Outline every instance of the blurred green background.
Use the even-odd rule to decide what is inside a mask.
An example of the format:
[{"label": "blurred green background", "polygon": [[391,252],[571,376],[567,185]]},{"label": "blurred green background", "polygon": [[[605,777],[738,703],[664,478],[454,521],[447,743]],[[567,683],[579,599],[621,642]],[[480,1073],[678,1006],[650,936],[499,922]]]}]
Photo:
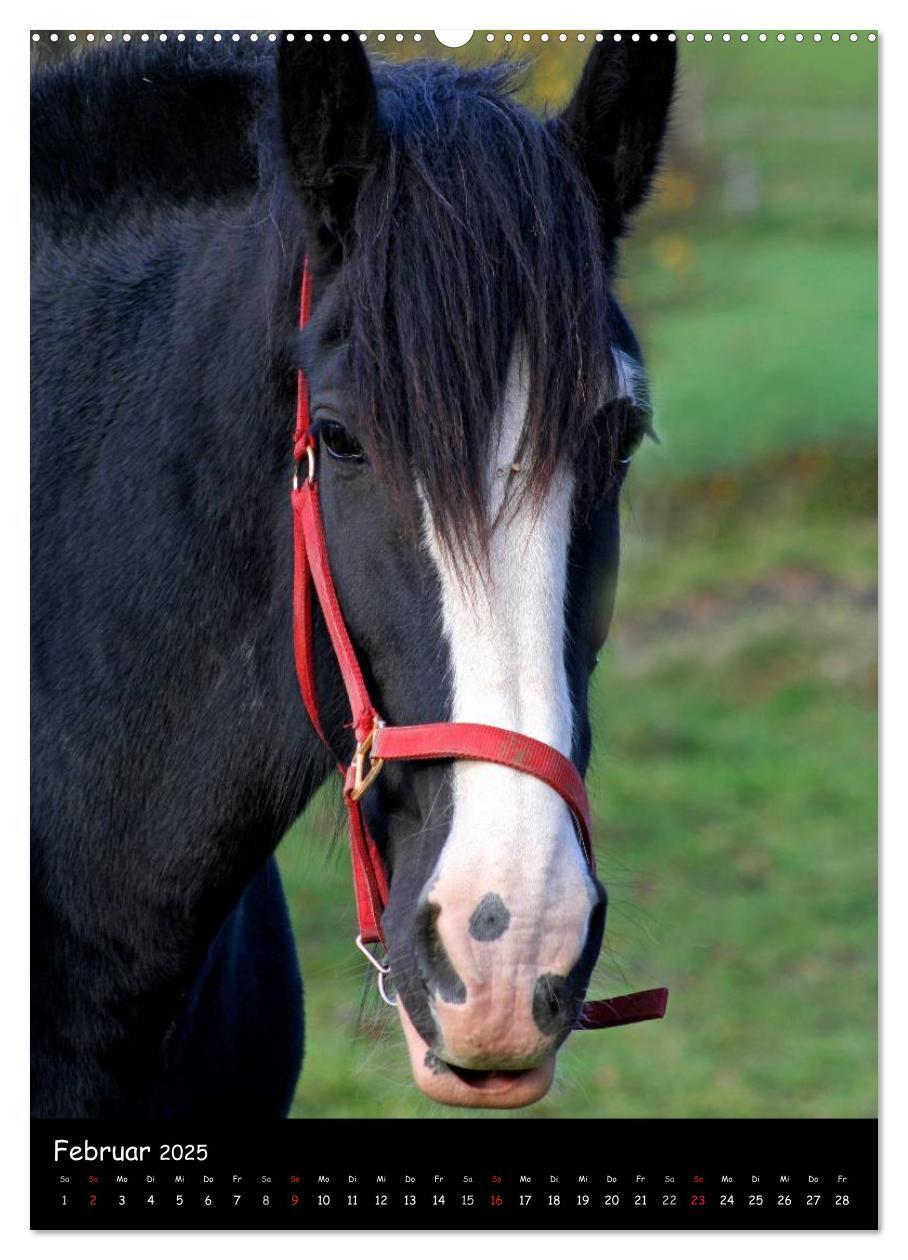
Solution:
[{"label": "blurred green background", "polygon": [[[869,40],[741,40],[681,41],[679,88],[669,151],[657,188],[625,250],[619,293],[644,346],[652,381],[661,446],[649,445],[635,459],[624,498],[622,571],[614,627],[593,684],[594,761],[589,775],[600,871],[611,892],[606,945],[590,991],[595,997],[665,983],[672,989],[667,1020],[599,1034],[575,1034],[560,1053],[557,1083],[544,1101],[520,1113],[456,1112],[430,1104],[413,1087],[396,1015],[377,1001],[371,976],[352,944],[356,926],[346,842],[335,788],[322,794],[279,848],[305,978],[308,1050],[293,1115],[346,1117],[499,1115],[503,1121],[534,1116],[863,1116],[876,1114],[876,564],[877,52]],[[524,98],[555,113],[570,95],[594,37],[487,43],[485,31],[454,53],[424,31],[421,42],[369,39],[369,48],[395,58],[432,55],[472,62],[507,53],[525,60]],[[32,57],[67,55],[71,45],[42,38]]]},{"label": "blurred green background", "polygon": [[[678,99],[669,154],[657,189],[625,253],[620,294],[645,347],[662,446],[649,445],[634,462],[625,500],[622,571],[615,622],[593,689],[595,752],[590,781],[601,872],[611,894],[607,941],[591,990],[595,996],[664,983],[672,988],[667,1020],[604,1033],[574,1035],[559,1056],[558,1079],[547,1099],[526,1111],[500,1116],[861,1116],[876,1109],[876,45],[868,42],[760,43],[755,32],[747,45],[681,41]],[[293,913],[306,991],[308,1052],[293,1112],[295,1116],[472,1116],[438,1107],[415,1092],[396,1015],[379,1003],[351,942],[356,930],[345,841],[334,796],[318,801],[278,850]],[[590,45],[533,43],[524,96],[554,111],[567,99]],[[420,53],[472,60],[502,53],[501,34],[490,48],[481,32],[457,54],[424,35]]]}]

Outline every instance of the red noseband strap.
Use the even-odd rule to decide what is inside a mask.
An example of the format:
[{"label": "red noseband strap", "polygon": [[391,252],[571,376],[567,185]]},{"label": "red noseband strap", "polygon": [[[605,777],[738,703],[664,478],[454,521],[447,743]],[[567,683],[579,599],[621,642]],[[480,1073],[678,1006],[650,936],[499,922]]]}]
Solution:
[{"label": "red noseband strap", "polygon": [[[321,740],[330,746],[319,717],[312,637],[312,589],[318,599],[347,694],[356,749],[349,766],[340,765],[350,833],[354,884],[362,944],[385,943],[381,920],[388,898],[388,881],[384,861],[366,825],[360,801],[386,761],[468,759],[495,763],[536,777],[560,794],[571,812],[588,866],[594,871],[589,802],[581,776],[571,761],[551,746],[516,732],[473,723],[439,723],[416,726],[394,726],[383,723],[372,703],[337,599],[323,526],[317,479],[317,437],[310,432],[307,381],[300,371],[294,449],[297,472],[291,497],[294,533],[293,623],[295,660],[301,693],[311,721]],[[605,1028],[663,1017],[668,993],[662,988],[584,1004],[576,1027]],[[311,305],[311,276],[307,260],[303,272],[300,327],[308,321]]]}]

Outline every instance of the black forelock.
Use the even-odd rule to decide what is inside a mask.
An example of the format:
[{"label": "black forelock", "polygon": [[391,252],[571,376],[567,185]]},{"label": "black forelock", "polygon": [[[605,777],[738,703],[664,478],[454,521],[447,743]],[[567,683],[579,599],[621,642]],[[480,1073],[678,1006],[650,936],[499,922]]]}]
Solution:
[{"label": "black forelock", "polygon": [[511,483],[523,493],[539,496],[562,460],[577,461],[586,446],[612,370],[609,349],[605,256],[595,204],[581,169],[558,129],[534,116],[513,98],[514,68],[501,64],[469,71],[448,63],[422,62],[376,69],[379,105],[387,140],[382,156],[365,178],[355,209],[348,256],[340,278],[341,304],[361,436],[398,502],[416,518],[416,483],[426,499],[441,538],[453,552],[482,554],[489,535],[488,496],[491,453],[512,357],[518,342],[527,368],[528,408],[519,460],[523,474]]}]

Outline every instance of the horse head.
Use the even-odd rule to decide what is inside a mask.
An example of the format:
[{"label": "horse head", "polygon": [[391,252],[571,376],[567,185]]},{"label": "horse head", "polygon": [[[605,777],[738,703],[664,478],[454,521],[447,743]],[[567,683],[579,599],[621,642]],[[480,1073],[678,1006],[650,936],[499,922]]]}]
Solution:
[{"label": "horse head", "polygon": [[[502,727],[547,743],[585,772],[590,754],[589,678],[609,628],[619,549],[618,496],[630,456],[648,428],[649,412],[639,347],[611,292],[618,242],[649,188],[662,142],[674,79],[675,42],[605,35],[590,54],[574,97],[561,116],[542,121],[513,99],[508,68],[462,69],[429,61],[393,68],[371,64],[358,39],[287,40],[277,60],[280,109],[289,175],[303,212],[315,294],[312,315],[297,341],[298,366],[305,374],[328,556],[341,608],[372,697],[394,725],[459,721]],[[387,763],[362,803],[390,877],[383,927],[415,1081],[435,1101],[472,1106],[514,1107],[536,1101],[550,1088],[556,1053],[575,1023],[603,939],[607,893],[586,862],[573,817],[562,798],[538,779],[501,765],[433,760]],[[342,692],[321,622],[316,624],[324,729],[340,761],[351,759]]]}]

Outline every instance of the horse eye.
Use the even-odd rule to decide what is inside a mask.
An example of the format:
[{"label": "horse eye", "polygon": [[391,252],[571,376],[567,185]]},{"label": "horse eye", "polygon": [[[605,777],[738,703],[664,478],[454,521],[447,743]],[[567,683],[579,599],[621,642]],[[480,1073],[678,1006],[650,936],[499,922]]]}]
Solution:
[{"label": "horse eye", "polygon": [[330,455],[335,459],[358,462],[363,462],[365,458],[364,451],[360,445],[344,426],[334,421],[330,421],[319,427],[319,432],[323,442]]},{"label": "horse eye", "polygon": [[628,403],[624,410],[624,418],[617,450],[618,463],[628,464],[647,435],[658,442],[652,423],[652,408],[645,404],[640,405]]}]

